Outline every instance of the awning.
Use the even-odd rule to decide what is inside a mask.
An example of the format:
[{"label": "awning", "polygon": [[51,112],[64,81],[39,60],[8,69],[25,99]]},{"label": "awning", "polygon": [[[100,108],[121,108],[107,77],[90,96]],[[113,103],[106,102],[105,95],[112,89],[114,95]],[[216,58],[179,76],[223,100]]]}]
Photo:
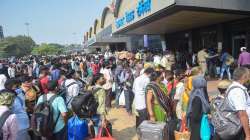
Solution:
[{"label": "awning", "polygon": [[166,34],[185,30],[216,24],[245,18],[249,17],[250,13],[249,12],[245,12],[225,10],[220,10],[201,8],[195,7],[175,6],[171,6],[167,8],[160,11],[128,26],[114,33],[117,34]]},{"label": "awning", "polygon": [[128,39],[130,39],[126,36],[116,35],[114,36],[110,36],[100,37],[96,37],[94,38],[89,40],[88,43],[88,47],[94,46],[99,47],[104,46],[115,43],[124,43],[128,42]]}]

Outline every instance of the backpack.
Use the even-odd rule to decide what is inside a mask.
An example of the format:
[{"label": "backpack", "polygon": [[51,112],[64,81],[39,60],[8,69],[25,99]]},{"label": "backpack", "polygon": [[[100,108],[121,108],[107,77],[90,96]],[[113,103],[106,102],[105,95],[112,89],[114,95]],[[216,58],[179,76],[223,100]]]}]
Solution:
[{"label": "backpack", "polygon": [[2,128],[8,118],[12,113],[12,112],[8,110],[8,111],[5,112],[1,115],[0,120],[0,140],[3,140],[3,133]]},{"label": "backpack", "polygon": [[78,84],[75,82],[73,82],[66,86],[65,83],[65,81],[64,81],[62,86],[61,87],[60,92],[59,90],[59,95],[63,98],[66,104],[66,107],[68,105],[70,101],[68,102],[66,102],[66,97],[68,92],[67,92],[69,87],[75,84]]},{"label": "backpack", "polygon": [[234,63],[234,59],[233,56],[232,56],[228,54],[226,60],[226,65],[232,65]]},{"label": "backpack", "polygon": [[248,98],[247,94],[242,88],[237,86],[234,86],[227,90],[225,98],[223,100],[220,105],[216,106],[215,105],[214,111],[211,115],[212,117],[211,121],[214,127],[217,134],[223,139],[229,139],[237,135],[242,129],[242,125],[236,111],[233,111],[233,107],[230,103],[228,97],[229,92],[233,89],[238,88],[242,89],[245,93],[246,98]]},{"label": "backpack", "polygon": [[58,115],[55,122],[53,119],[53,116],[54,114],[52,106],[52,102],[58,97],[57,95],[53,95],[49,100],[45,99],[47,98],[46,96],[48,95],[43,95],[43,102],[39,104],[35,107],[34,112],[31,118],[31,127],[34,132],[34,134],[38,136],[42,136],[48,138],[52,136],[53,134],[54,129],[58,120],[60,116],[60,112]]},{"label": "backpack", "polygon": [[96,114],[98,106],[99,106],[99,104],[94,95],[95,93],[101,89],[102,88],[98,88],[94,90],[93,89],[92,93],[88,93],[82,94],[79,95],[74,97],[71,103],[72,109],[74,112],[82,118],[88,118],[92,117],[92,115]]}]

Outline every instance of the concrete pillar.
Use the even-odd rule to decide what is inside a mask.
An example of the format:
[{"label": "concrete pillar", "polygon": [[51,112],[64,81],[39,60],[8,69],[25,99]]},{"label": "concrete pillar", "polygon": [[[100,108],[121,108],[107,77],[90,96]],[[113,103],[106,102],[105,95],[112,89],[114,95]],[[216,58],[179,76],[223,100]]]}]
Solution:
[{"label": "concrete pillar", "polygon": [[131,38],[130,36],[126,38],[126,49],[129,51],[131,51],[135,48],[131,48],[133,47],[132,44],[132,38],[131,40],[132,36]]},{"label": "concrete pillar", "polygon": [[193,47],[192,37],[193,37],[192,31],[191,31],[187,34],[189,34],[188,39],[188,52],[191,53],[192,53],[193,49],[192,47]]},{"label": "concrete pillar", "polygon": [[223,28],[222,24],[218,24],[217,27],[217,51],[220,52],[221,52],[223,45],[225,47],[223,43]]},{"label": "concrete pillar", "polygon": [[160,35],[161,44],[162,46],[162,50],[163,52],[166,51],[167,48],[166,45],[165,35]]}]

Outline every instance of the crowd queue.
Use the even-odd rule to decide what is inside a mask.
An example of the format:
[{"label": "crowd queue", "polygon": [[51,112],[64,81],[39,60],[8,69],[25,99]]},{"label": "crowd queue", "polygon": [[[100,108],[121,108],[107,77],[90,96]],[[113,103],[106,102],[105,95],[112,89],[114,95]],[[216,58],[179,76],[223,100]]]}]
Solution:
[{"label": "crowd queue", "polygon": [[[107,135],[112,134],[112,125],[107,118],[110,109],[113,107],[119,108],[124,107],[129,115],[136,115],[136,128],[139,128],[142,123],[147,120],[158,123],[166,123],[168,139],[171,140],[177,139],[174,134],[178,132],[182,133],[187,132],[189,140],[250,140],[250,98],[249,94],[250,74],[250,54],[245,47],[241,47],[241,53],[237,61],[226,51],[221,50],[216,53],[210,53],[208,49],[203,49],[196,54],[183,54],[180,51],[175,53],[167,51],[163,54],[159,53],[145,52],[140,51],[134,54],[120,56],[109,52],[102,54],[92,54],[61,56],[30,56],[19,58],[1,60],[0,65],[0,139],[3,140],[67,140],[76,140],[93,139],[100,135]],[[220,93],[215,97],[211,97],[207,91],[207,78],[216,77],[220,79],[219,83],[217,87]],[[106,132],[100,134],[100,131],[105,128]],[[224,74],[226,70],[227,78]]]}]

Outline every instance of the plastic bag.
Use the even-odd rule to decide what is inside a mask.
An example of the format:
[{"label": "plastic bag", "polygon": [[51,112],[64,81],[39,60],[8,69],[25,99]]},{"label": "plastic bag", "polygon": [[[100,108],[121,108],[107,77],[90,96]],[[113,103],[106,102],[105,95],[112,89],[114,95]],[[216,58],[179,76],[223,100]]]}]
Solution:
[{"label": "plastic bag", "polygon": [[88,124],[87,120],[83,119],[78,118],[80,117],[74,116],[70,118],[68,122],[68,140],[75,140],[82,139],[80,140],[87,138],[88,136]]},{"label": "plastic bag", "polygon": [[211,129],[209,121],[208,116],[207,114],[203,114],[201,122],[201,126],[200,131],[201,140],[210,140],[211,136]]},{"label": "plastic bag", "polygon": [[[115,140],[110,134],[107,128],[100,128],[100,129],[96,138],[90,140]],[[101,136],[102,134],[103,129],[105,129],[107,133],[108,136],[106,137]]]},{"label": "plastic bag", "polygon": [[121,106],[125,106],[125,98],[124,89],[119,97],[119,105]]},{"label": "plastic bag", "polygon": [[112,92],[115,92],[116,90],[116,86],[115,81],[112,85]]}]

